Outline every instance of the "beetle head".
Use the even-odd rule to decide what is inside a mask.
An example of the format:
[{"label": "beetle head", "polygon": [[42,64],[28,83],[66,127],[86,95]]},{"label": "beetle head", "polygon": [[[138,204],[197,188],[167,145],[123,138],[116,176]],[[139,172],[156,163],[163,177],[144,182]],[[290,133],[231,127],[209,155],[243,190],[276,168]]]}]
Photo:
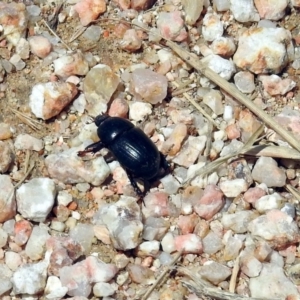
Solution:
[{"label": "beetle head", "polygon": [[95,123],[98,128],[101,124],[102,123],[108,118],[110,117],[106,115],[98,115],[95,119]]}]

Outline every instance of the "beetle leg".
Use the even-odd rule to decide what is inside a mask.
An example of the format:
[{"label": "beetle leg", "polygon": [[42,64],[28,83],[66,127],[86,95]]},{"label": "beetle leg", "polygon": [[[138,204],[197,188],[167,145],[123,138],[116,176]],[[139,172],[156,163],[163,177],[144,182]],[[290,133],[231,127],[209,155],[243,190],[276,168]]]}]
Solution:
[{"label": "beetle leg", "polygon": [[132,186],[133,186],[134,190],[139,197],[141,198],[145,195],[144,194],[138,186],[131,173],[127,172],[128,177]]},{"label": "beetle leg", "polygon": [[170,170],[170,165],[163,154],[160,151],[160,167],[163,168],[164,172],[164,175],[168,173]]},{"label": "beetle leg", "polygon": [[78,152],[78,156],[82,157],[83,156],[87,153],[91,153],[95,154],[96,153],[102,149],[104,148],[104,146],[102,142],[100,141],[95,143],[94,143],[86,147],[85,150],[81,151]]}]

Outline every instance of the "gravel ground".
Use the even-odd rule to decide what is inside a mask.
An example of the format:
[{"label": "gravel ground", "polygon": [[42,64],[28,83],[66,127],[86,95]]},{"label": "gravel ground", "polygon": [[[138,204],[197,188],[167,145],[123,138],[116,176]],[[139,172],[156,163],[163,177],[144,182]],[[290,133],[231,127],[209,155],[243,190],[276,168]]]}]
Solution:
[{"label": "gravel ground", "polygon": [[[300,1],[239,0],[151,0],[99,0],[33,1],[0,1],[0,190],[0,299],[161,299],[300,299],[299,204],[300,114],[299,110],[300,30]],[[142,196],[137,194],[121,164],[104,148],[95,154],[77,155],[89,145],[99,141],[94,118],[102,114],[126,119],[145,132],[147,142],[151,139],[170,165]],[[136,178],[139,189],[144,190],[148,185]],[[149,160],[150,149],[144,149],[145,165]],[[143,139],[133,143],[132,147],[142,144]]]}]

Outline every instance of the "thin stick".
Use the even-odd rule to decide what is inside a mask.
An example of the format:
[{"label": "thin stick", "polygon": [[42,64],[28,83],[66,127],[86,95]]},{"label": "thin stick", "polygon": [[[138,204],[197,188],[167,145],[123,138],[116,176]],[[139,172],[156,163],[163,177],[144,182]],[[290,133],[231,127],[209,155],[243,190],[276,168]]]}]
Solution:
[{"label": "thin stick", "polygon": [[[180,267],[178,270],[181,273],[187,276],[188,278],[181,280],[185,286],[199,297],[203,300],[203,296],[211,297],[212,299],[225,300],[268,300],[265,298],[257,298],[245,296],[240,295],[222,290],[213,286],[209,283],[201,278],[198,272],[193,272],[187,268]],[[271,300],[282,300],[284,299],[274,298]]]},{"label": "thin stick", "polygon": [[286,184],[288,185],[285,185],[285,189],[289,192],[299,201],[300,201],[300,198],[299,191],[291,185],[290,184]]},{"label": "thin stick", "polygon": [[36,131],[41,129],[41,125],[38,121],[33,119],[27,115],[23,113],[22,113],[15,109],[9,106],[7,107],[23,122],[29,126],[34,130],[36,130]]},{"label": "thin stick", "polygon": [[81,26],[77,29],[76,30],[74,34],[73,32],[73,34],[69,40],[70,44],[72,42],[84,33],[87,28],[88,27],[82,26]]},{"label": "thin stick", "polygon": [[[219,128],[219,126],[215,121],[215,120],[211,118],[211,116],[207,114],[201,106],[185,92],[184,91],[183,96],[190,102],[198,109],[200,113],[204,115],[206,119],[207,119],[212,123],[218,128]],[[180,85],[176,82],[174,82],[174,85],[178,87]]]},{"label": "thin stick", "polygon": [[239,265],[240,257],[238,256],[235,261],[234,268],[233,266],[232,274],[230,280],[229,288],[229,292],[234,293],[235,291],[236,284],[238,272],[239,272]]},{"label": "thin stick", "polygon": [[147,300],[147,299],[154,290],[160,283],[166,275],[171,269],[172,266],[178,261],[182,254],[182,250],[181,252],[178,252],[178,253],[170,264],[162,273],[157,279],[155,283],[151,286],[141,299],[142,300]]},{"label": "thin stick", "polygon": [[28,169],[30,158],[30,150],[27,149],[26,151],[25,162],[25,168],[24,166],[25,170],[25,174],[28,170]]},{"label": "thin stick", "polygon": [[191,54],[183,49],[175,43],[168,40],[166,40],[166,45],[172,49],[176,53],[189,64],[201,73],[239,101],[240,103],[248,108],[284,139],[293,147],[299,151],[300,151],[300,145],[297,139],[289,132],[281,126],[278,126],[278,122],[277,122],[260,108],[257,106],[243,94],[232,84],[228,82],[212,70],[206,67],[197,59],[191,56]]},{"label": "thin stick", "polygon": [[217,124],[215,120],[208,114],[205,111],[199,104],[186,93],[183,93],[183,94],[187,100],[195,106],[199,111],[202,114],[213,124],[214,124],[215,127],[219,129],[219,124]]},{"label": "thin stick", "polygon": [[14,189],[17,189],[26,179],[35,166],[35,162],[33,161],[31,161],[30,165],[27,172],[26,173],[23,177],[14,187]]},{"label": "thin stick", "polygon": [[69,51],[73,51],[58,35],[51,29],[47,22],[43,19],[42,21],[51,33],[60,40],[60,41]]},{"label": "thin stick", "polygon": [[172,95],[173,97],[176,96],[183,94],[185,92],[187,92],[194,89],[196,87],[189,87],[187,88],[179,89],[172,92]]}]

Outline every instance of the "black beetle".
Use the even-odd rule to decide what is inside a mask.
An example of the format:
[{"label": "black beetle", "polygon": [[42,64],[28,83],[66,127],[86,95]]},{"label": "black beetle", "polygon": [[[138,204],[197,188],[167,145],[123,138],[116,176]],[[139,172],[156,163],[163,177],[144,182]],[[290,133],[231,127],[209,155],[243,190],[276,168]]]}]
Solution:
[{"label": "black beetle", "polygon": [[[118,117],[112,117],[105,115],[100,115],[95,118],[95,123],[98,127],[97,131],[100,141],[87,146],[84,151],[80,151],[78,155],[82,156],[86,153],[90,152],[95,153],[99,151],[103,148],[107,148],[114,156],[125,170],[132,185],[135,191],[140,197],[144,195],[152,183],[165,175],[169,172],[170,167],[163,154],[159,152],[156,146],[146,134],[140,129],[136,127],[128,120]],[[141,179],[144,183],[144,194],[140,189],[134,179]]]}]

